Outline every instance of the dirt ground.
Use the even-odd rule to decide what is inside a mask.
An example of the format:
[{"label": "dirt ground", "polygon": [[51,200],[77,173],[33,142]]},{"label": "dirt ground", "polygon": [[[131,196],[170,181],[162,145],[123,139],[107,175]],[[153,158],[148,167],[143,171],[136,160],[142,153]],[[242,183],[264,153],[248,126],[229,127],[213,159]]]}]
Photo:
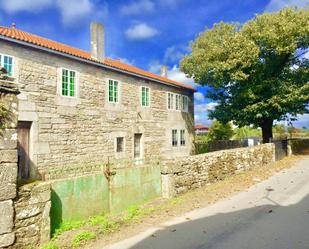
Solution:
[{"label": "dirt ground", "polygon": [[[86,248],[97,249],[102,248],[103,245],[107,245],[116,242],[134,235],[145,230],[150,227],[157,226],[163,222],[192,210],[210,205],[222,199],[227,198],[239,192],[244,191],[253,185],[268,178],[277,172],[290,167],[303,156],[291,156],[275,163],[243,172],[216,183],[206,185],[198,189],[193,190],[175,198],[167,200],[162,198],[157,199],[138,208],[138,210],[149,210],[140,215],[138,213],[127,222],[121,223],[120,226],[108,232],[102,232],[101,226],[91,226],[87,225],[80,228],[62,233],[53,243],[57,244],[59,248],[72,248],[72,241],[74,237],[77,234],[83,231],[90,231],[96,234],[96,238],[88,241],[83,241],[79,248]],[[117,220],[120,216],[116,215],[111,218]]]}]

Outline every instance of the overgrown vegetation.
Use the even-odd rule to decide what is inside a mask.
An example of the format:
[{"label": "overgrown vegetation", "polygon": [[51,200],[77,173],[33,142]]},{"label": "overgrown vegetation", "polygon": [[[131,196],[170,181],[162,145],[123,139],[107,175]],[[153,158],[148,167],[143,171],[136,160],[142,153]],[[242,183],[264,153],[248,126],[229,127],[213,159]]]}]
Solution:
[{"label": "overgrown vegetation", "polygon": [[40,249],[59,249],[59,247],[52,241],[48,243],[43,245],[43,246],[40,247]]},{"label": "overgrown vegetation", "polygon": [[9,115],[9,112],[5,105],[0,100],[0,130],[5,128],[6,121]]},{"label": "overgrown vegetation", "polygon": [[85,242],[93,239],[96,238],[96,234],[92,232],[88,231],[84,231],[79,233],[73,238],[73,239],[71,244],[73,248],[79,247],[81,244]]}]

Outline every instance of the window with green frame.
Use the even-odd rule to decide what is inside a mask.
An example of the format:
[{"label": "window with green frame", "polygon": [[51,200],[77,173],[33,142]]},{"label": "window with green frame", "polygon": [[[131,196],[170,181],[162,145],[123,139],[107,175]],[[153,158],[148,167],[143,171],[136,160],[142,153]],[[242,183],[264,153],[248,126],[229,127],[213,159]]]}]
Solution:
[{"label": "window with green frame", "polygon": [[147,87],[142,86],[141,89],[141,105],[144,107],[149,107],[150,105],[150,89]]},{"label": "window with green frame", "polygon": [[69,70],[65,69],[62,69],[62,87],[61,92],[62,96],[76,97],[76,72],[74,71]]},{"label": "window with green frame", "polygon": [[118,98],[119,86],[118,81],[112,80],[110,78],[109,83],[108,94],[108,98],[109,102],[116,103],[118,103]]},{"label": "window with green frame", "polygon": [[13,57],[11,56],[0,54],[0,66],[5,68],[7,70],[8,74],[8,76],[13,76]]}]

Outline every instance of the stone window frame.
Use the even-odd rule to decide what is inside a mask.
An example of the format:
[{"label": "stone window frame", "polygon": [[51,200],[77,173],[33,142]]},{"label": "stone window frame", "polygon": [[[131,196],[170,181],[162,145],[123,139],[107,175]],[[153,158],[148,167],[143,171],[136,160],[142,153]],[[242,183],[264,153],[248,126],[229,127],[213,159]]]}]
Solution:
[{"label": "stone window frame", "polygon": [[178,131],[177,129],[172,129],[172,145],[173,147],[177,147],[178,145],[178,133],[177,135]]},{"label": "stone window frame", "polygon": [[180,129],[180,146],[186,146],[186,134],[185,129]]},{"label": "stone window frame", "polygon": [[[118,153],[124,153],[125,151],[125,137],[123,136],[119,136],[115,137],[115,152]],[[118,149],[118,139],[122,139],[122,149],[120,152]]]},{"label": "stone window frame", "polygon": [[10,77],[15,78],[15,57],[11,55],[3,53],[0,53],[0,66],[3,67],[4,67],[4,58],[7,57],[13,58],[12,59],[12,68],[11,75],[7,75]]},{"label": "stone window frame", "polygon": [[[144,86],[140,86],[140,102],[142,107],[149,108],[151,105],[151,91],[150,87]],[[146,89],[148,89],[148,104],[147,102],[145,106],[143,103],[143,88]]]},{"label": "stone window frame", "polygon": [[[120,92],[121,88],[120,85],[120,81],[115,79],[109,78],[107,82],[107,99],[108,103],[119,104],[120,102]],[[110,98],[110,90],[109,92],[110,81],[117,82],[117,101],[111,101]],[[113,86],[113,92],[114,90],[114,84]]]},{"label": "stone window frame", "polygon": [[[189,97],[185,95],[182,95],[182,111],[184,112],[188,112],[189,108]],[[187,101],[184,101],[185,100]]]},{"label": "stone window frame", "polygon": [[175,94],[175,109],[176,111],[180,111],[181,112],[183,108],[182,107],[182,95],[180,94]]},{"label": "stone window frame", "polygon": [[174,98],[175,94],[171,92],[167,92],[167,109],[170,110],[174,110]]},{"label": "stone window frame", "polygon": [[[79,72],[77,70],[71,69],[64,67],[59,67],[58,70],[58,82],[57,86],[58,90],[58,95],[64,98],[71,99],[77,99],[79,96]],[[74,96],[64,95],[62,93],[62,74],[63,70],[68,70],[69,73],[70,71],[75,73],[75,88],[74,90],[75,94]]]}]

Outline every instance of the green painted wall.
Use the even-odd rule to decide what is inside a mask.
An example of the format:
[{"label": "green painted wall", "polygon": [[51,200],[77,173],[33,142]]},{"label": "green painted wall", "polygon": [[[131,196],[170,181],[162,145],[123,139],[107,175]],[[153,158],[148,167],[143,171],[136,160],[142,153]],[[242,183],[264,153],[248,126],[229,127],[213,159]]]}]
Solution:
[{"label": "green painted wall", "polygon": [[133,204],[139,204],[157,197],[161,196],[161,178],[160,165],[154,166],[136,167],[117,169],[115,175],[111,176],[110,183],[108,182],[103,173],[94,175],[79,177],[52,182],[52,190],[51,203],[52,201],[51,214],[52,232],[60,226],[61,222],[79,220],[85,219],[91,216],[97,215],[108,212],[116,212],[121,211]]},{"label": "green painted wall", "polygon": [[110,185],[110,212],[117,212],[123,210],[130,205],[135,204],[139,204],[157,197],[161,196],[161,173],[159,164],[154,166],[127,168],[117,170],[117,173],[111,178]]},{"label": "green painted wall", "polygon": [[58,181],[52,183],[51,206],[51,220],[52,232],[64,221],[80,220],[95,215],[101,214],[109,211],[109,197],[108,182],[103,174],[97,174],[88,176],[69,179]]}]

